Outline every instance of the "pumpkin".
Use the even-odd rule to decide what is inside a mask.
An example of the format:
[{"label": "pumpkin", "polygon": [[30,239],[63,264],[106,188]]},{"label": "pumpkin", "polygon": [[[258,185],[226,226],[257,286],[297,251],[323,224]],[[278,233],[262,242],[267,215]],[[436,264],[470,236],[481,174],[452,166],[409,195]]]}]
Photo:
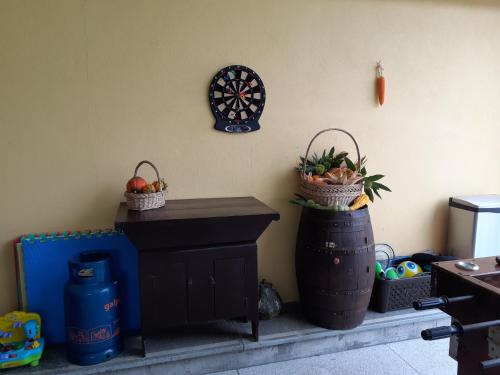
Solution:
[{"label": "pumpkin", "polygon": [[156,191],[155,186],[154,188],[153,184],[147,184],[143,187],[142,192],[143,193],[155,193]]},{"label": "pumpkin", "polygon": [[130,193],[133,192],[141,192],[142,190],[147,184],[146,180],[139,176],[131,178],[127,183],[126,186],[126,191]]}]

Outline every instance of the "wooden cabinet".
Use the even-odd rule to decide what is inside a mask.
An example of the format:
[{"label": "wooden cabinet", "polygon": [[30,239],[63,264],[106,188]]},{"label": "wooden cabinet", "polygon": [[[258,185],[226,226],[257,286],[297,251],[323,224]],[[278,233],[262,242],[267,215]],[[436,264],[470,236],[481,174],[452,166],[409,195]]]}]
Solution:
[{"label": "wooden cabinet", "polygon": [[279,220],[279,214],[253,197],[239,198],[223,198],[168,201],[165,207],[144,212],[128,211],[124,203],[120,205],[114,227],[124,231],[139,251],[139,262],[142,332],[143,338],[156,332],[176,326],[234,318],[244,318],[251,321],[253,338],[258,339],[258,308],[257,239],[272,220]]}]

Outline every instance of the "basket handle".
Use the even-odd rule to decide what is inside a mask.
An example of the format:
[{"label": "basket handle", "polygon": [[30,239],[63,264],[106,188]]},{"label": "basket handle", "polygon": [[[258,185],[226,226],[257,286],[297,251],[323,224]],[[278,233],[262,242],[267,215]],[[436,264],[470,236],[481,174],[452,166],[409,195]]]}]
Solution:
[{"label": "basket handle", "polygon": [[351,138],[354,143],[356,149],[358,162],[357,165],[356,170],[360,167],[361,163],[361,159],[358,145],[355,139],[350,133],[345,130],[338,128],[329,128],[321,131],[316,134],[311,140],[308,146],[303,164],[302,170],[302,174],[304,177],[307,164],[307,161],[310,149],[312,145],[312,144],[317,137],[323,133],[330,131],[337,131],[342,132],[346,134]]},{"label": "basket handle", "polygon": [[137,177],[137,173],[139,168],[144,164],[148,164],[149,165],[153,168],[155,172],[157,177],[157,181],[159,182],[161,181],[160,176],[158,170],[155,166],[154,164],[147,160],[142,160],[144,161],[139,162],[136,167],[134,172],[134,176],[132,177]]}]

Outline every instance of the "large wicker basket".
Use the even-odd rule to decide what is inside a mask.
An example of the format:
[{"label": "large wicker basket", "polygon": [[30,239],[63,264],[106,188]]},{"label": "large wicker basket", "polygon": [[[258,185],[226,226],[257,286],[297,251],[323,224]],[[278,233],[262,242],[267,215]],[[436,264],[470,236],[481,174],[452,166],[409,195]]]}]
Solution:
[{"label": "large wicker basket", "polygon": [[[141,211],[153,209],[161,207],[165,205],[167,190],[161,190],[160,192],[150,193],[133,193],[125,192],[124,194],[126,198],[128,210],[132,210]],[[155,172],[157,177],[157,181],[159,181],[161,187],[161,179],[158,171],[154,164],[146,160],[139,162],[135,169],[133,177],[137,177],[137,173],[140,166],[144,164],[148,164],[153,168]]]},{"label": "large wicker basket", "polygon": [[300,189],[301,193],[305,198],[314,200],[316,202],[323,205],[333,205],[335,204],[348,205],[357,197],[363,193],[363,184],[339,185],[330,185],[322,186],[307,181],[306,176],[306,161],[308,157],[311,146],[315,139],[321,134],[330,131],[339,131],[348,135],[354,143],[356,150],[358,162],[357,164],[358,168],[361,164],[361,159],[358,144],[352,135],[348,132],[342,129],[336,128],[330,128],[318,132],[311,140],[308,146],[300,175]]}]

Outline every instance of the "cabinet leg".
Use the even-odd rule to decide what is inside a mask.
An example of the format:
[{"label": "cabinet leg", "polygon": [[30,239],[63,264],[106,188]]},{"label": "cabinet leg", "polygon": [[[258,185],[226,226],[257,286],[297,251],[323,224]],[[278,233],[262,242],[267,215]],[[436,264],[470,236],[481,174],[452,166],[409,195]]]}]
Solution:
[{"label": "cabinet leg", "polygon": [[144,336],[141,336],[142,352],[142,356],[145,357],[146,357],[146,340]]},{"label": "cabinet leg", "polygon": [[251,321],[252,330],[252,334],[255,341],[258,341],[259,339],[259,320],[257,319]]}]

